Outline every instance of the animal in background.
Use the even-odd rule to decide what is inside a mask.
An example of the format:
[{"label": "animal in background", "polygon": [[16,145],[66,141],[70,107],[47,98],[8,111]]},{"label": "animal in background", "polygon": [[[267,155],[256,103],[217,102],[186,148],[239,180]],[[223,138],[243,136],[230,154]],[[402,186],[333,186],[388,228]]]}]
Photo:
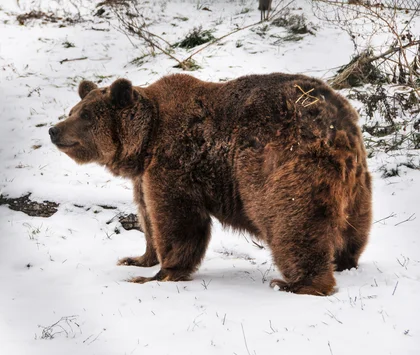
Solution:
[{"label": "animal in background", "polygon": [[268,20],[269,16],[269,12],[273,9],[271,8],[272,2],[272,0],[259,0],[259,5],[258,10],[262,11],[261,12],[261,22],[264,21]]}]

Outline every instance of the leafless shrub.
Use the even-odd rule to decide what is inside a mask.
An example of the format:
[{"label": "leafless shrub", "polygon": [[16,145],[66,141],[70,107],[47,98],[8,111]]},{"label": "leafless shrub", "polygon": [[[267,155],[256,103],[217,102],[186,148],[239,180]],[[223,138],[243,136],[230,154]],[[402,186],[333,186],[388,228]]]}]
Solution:
[{"label": "leafless shrub", "polygon": [[337,75],[329,81],[330,85],[335,89],[340,89],[361,86],[367,83],[378,84],[383,84],[388,82],[387,78],[375,64],[372,60],[372,50],[367,50],[359,54],[354,56],[350,62],[337,70]]},{"label": "leafless shrub", "polygon": [[16,18],[20,25],[26,25],[30,22],[37,20],[44,24],[49,23],[59,23],[61,27],[69,24],[73,24],[81,21],[81,18],[77,16],[69,16],[65,17],[56,15],[52,12],[47,13],[42,11],[32,10],[32,11],[18,15]]},{"label": "leafless shrub", "polygon": [[[380,78],[379,83],[383,82],[383,76],[390,82],[407,84],[415,88],[420,82],[419,58],[420,50],[420,39],[410,31],[414,18],[420,14],[420,2],[415,10],[410,11],[400,11],[397,6],[389,8],[381,4],[373,4],[364,1],[340,2],[332,0],[318,0],[313,2],[314,12],[318,18],[337,25],[347,32],[353,42],[356,54],[352,61],[344,67],[331,82],[332,86],[338,89],[352,86],[356,82],[357,84],[372,83],[372,77]],[[384,75],[376,75],[378,70]],[[375,79],[373,83],[378,83]]]},{"label": "leafless shrub", "polygon": [[118,20],[119,24],[118,30],[130,37],[134,37],[141,41],[144,46],[149,52],[141,57],[144,58],[146,55],[155,56],[157,51],[166,55],[177,62],[183,69],[188,70],[187,66],[180,60],[173,55],[172,45],[165,39],[149,30],[153,20],[147,16],[148,8],[148,4],[135,0],[130,2],[117,0],[109,0],[102,3],[109,7],[113,12]]},{"label": "leafless shrub", "polygon": [[282,15],[272,20],[272,25],[285,28],[292,34],[308,34],[315,35],[317,28],[313,23],[309,22],[304,14],[292,14],[290,10],[286,9]]},{"label": "leafless shrub", "polygon": [[365,119],[365,123],[362,128],[365,133],[365,143],[371,155],[379,151],[387,152],[394,151],[398,149],[413,150],[420,149],[420,95],[416,90],[408,87],[397,87],[397,89],[387,86],[378,85],[360,90],[353,89],[347,97],[360,101],[364,105],[360,113]]},{"label": "leafless shrub", "polygon": [[213,35],[213,31],[211,30],[203,30],[201,25],[198,27],[194,27],[187,35],[183,40],[174,44],[174,46],[180,47],[183,48],[190,49],[203,44],[211,41],[215,39]]},{"label": "leafless shrub", "polygon": [[[108,0],[101,3],[101,6],[108,6],[118,19],[119,25],[118,30],[130,37],[140,40],[144,47],[148,52],[137,58],[133,63],[140,64],[144,63],[145,58],[149,56],[154,56],[158,53],[162,53],[177,62],[176,67],[186,70],[193,70],[198,68],[194,58],[198,53],[240,31],[259,25],[260,21],[240,27],[239,26],[230,32],[217,38],[212,37],[211,33],[205,30],[205,42],[199,44],[197,40],[192,47],[189,45],[185,48],[192,48],[204,44],[204,45],[194,51],[187,57],[183,59],[178,58],[174,51],[175,44],[171,44],[168,40],[163,37],[158,35],[150,29],[154,21],[148,15],[149,8],[150,4],[139,0],[128,1],[120,0]],[[282,15],[283,12],[294,0],[280,0],[270,14],[270,21]],[[186,39],[177,43],[184,42]],[[190,32],[187,37],[191,34]]]},{"label": "leafless shrub", "polygon": [[76,321],[78,316],[74,315],[70,316],[61,317],[58,321],[53,324],[49,326],[43,326],[39,325],[38,327],[43,329],[40,338],[41,339],[46,339],[50,340],[54,339],[57,335],[63,334],[67,337],[74,335],[75,329],[79,329],[81,334],[80,325]]}]

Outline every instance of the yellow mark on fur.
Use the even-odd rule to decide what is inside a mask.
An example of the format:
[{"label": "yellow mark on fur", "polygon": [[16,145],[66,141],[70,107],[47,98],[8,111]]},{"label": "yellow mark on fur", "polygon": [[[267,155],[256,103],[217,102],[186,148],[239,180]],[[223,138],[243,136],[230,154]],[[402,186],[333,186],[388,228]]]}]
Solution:
[{"label": "yellow mark on fur", "polygon": [[357,232],[359,231],[357,230],[356,227],[353,226],[347,219],[346,217],[345,222]]},{"label": "yellow mark on fur", "polygon": [[167,276],[161,280],[163,282],[171,280],[170,279],[169,275]]},{"label": "yellow mark on fur", "polygon": [[[307,107],[319,101],[319,98],[318,98],[309,94],[313,91],[314,91],[314,88],[310,89],[310,90],[305,92],[300,86],[296,84],[294,87],[299,89],[302,93],[302,95],[294,102],[297,103],[303,98],[305,99],[302,102],[302,106]],[[309,100],[314,100],[311,102],[305,103]]]}]

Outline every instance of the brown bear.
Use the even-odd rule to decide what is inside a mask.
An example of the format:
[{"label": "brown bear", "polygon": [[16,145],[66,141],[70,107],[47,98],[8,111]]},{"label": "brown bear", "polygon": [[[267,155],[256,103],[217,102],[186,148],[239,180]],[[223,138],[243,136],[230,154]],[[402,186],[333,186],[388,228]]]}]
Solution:
[{"label": "brown bear", "polygon": [[356,112],[345,99],[319,80],[300,75],[275,73],[267,75],[249,75],[224,83],[204,82],[188,75],[178,74],[164,77],[148,87],[133,87],[130,81],[118,78],[110,87],[98,88],[93,82],[83,81],[79,87],[80,102],[69,112],[69,117],[49,130],[52,142],[62,151],[78,163],[96,162],[107,167],[113,174],[130,178],[133,183],[134,195],[147,244],[145,255],[121,259],[118,264],[149,267],[160,263],[162,269],[153,277],[134,277],[132,282],[189,280],[203,258],[210,238],[211,216],[215,217],[224,225],[248,232],[262,240],[270,247],[275,264],[283,275],[283,280],[273,279],[270,286],[298,294],[329,295],[334,291],[335,281],[333,272],[355,267],[368,239],[371,222],[371,180],[366,161],[366,154]]}]

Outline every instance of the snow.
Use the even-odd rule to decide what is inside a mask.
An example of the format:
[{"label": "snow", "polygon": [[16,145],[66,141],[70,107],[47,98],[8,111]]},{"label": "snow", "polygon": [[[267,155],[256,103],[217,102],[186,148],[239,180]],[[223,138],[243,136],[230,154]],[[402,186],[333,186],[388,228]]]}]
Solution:
[{"label": "snow", "polygon": [[[109,84],[118,77],[127,77],[137,85],[146,85],[169,73],[180,72],[173,61],[162,55],[148,58],[142,67],[133,66],[128,62],[144,53],[145,47],[134,47],[127,37],[115,29],[116,23],[93,16],[94,5],[85,0],[79,10],[88,21],[65,27],[36,20],[22,27],[16,22],[16,14],[36,9],[76,12],[75,1],[3,0],[0,5],[0,115],[3,123],[0,132],[0,193],[15,198],[31,192],[31,198],[40,201],[49,200],[61,203],[58,212],[49,218],[30,217],[0,205],[0,353],[8,355],[41,354],[302,354],[420,354],[420,247],[419,243],[420,227],[420,172],[400,165],[407,159],[406,152],[376,155],[368,161],[374,178],[374,221],[370,242],[357,269],[336,273],[337,292],[331,297],[305,296],[273,291],[268,285],[270,279],[278,276],[268,250],[256,247],[249,236],[223,229],[216,220],[213,224],[212,240],[203,263],[191,282],[132,284],[124,281],[130,277],[154,275],[159,266],[148,269],[117,266],[118,257],[141,255],[146,246],[142,233],[124,230],[114,218],[118,212],[135,212],[130,181],[113,177],[102,168],[94,165],[78,166],[49,142],[48,129],[78,101],[77,84],[83,78]],[[312,17],[308,2],[297,1],[294,12],[306,14],[319,28],[315,36],[307,35],[299,42],[274,43],[286,30],[272,25],[263,38],[248,28],[197,54],[196,61],[202,68],[190,74],[204,80],[220,81],[252,73],[289,72],[324,77],[331,74],[330,68],[349,62],[354,47],[345,33]],[[164,32],[171,43],[181,39],[196,25],[216,29],[215,36],[222,35],[239,26],[259,21],[256,1],[184,1],[158,1],[147,10],[157,34]],[[399,165],[399,176],[383,178],[383,166],[389,167]],[[176,48],[175,55],[183,60],[190,52]],[[61,59],[88,58],[60,64]],[[74,43],[74,48],[63,48],[65,40]],[[104,209],[98,205],[113,205],[119,210]],[[175,16],[188,16],[188,21],[175,20]],[[212,12],[200,10],[198,5],[210,7]],[[96,32],[92,27],[110,30]],[[244,44],[237,49],[237,40]]]}]

